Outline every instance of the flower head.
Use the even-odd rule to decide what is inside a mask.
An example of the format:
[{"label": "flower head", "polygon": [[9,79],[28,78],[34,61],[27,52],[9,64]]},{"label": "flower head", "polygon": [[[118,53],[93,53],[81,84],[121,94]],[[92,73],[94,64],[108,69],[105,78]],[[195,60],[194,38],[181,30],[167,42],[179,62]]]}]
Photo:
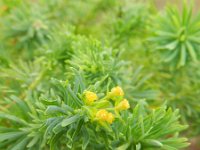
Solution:
[{"label": "flower head", "polygon": [[108,112],[104,109],[99,110],[96,114],[96,118],[100,121],[106,121],[107,120]]},{"label": "flower head", "polygon": [[84,94],[85,98],[85,102],[87,105],[91,105],[94,101],[98,99],[98,95],[97,97],[96,93],[89,91],[85,91]]},{"label": "flower head", "polygon": [[113,114],[112,113],[108,113],[107,120],[106,120],[109,124],[113,124],[112,123],[114,120],[115,119]]},{"label": "flower head", "polygon": [[130,105],[127,99],[122,100],[116,107],[115,106],[116,110],[121,111],[122,110],[126,110],[130,108]]},{"label": "flower head", "polygon": [[96,114],[96,117],[98,121],[102,122],[106,122],[110,124],[112,124],[113,120],[114,122],[114,117],[112,113],[110,113],[104,109],[99,110]]},{"label": "flower head", "polygon": [[109,94],[109,95],[112,100],[116,100],[123,97],[124,95],[124,93],[121,87],[117,86],[117,87],[112,88],[110,93]]}]

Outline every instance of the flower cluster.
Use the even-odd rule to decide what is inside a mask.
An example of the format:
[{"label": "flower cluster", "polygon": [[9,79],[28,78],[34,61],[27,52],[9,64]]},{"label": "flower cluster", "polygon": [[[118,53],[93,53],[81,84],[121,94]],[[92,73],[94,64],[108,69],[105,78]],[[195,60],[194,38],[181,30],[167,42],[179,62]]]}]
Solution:
[{"label": "flower cluster", "polygon": [[117,87],[112,88],[111,92],[109,92],[109,98],[115,102],[115,110],[119,111],[129,109],[127,108],[131,108],[130,107],[128,100],[123,98],[124,97],[124,93],[121,87],[117,86]]},{"label": "flower cluster", "polygon": [[91,108],[88,110],[93,110],[91,116],[92,118],[102,124],[105,123],[112,124],[113,122],[118,116],[117,117],[118,112],[129,109],[130,107],[130,105],[127,99],[124,99],[124,92],[121,87],[118,86],[113,88],[112,87],[111,91],[106,94],[106,96],[100,99],[98,97],[96,93],[89,91],[85,91],[83,94],[83,100],[86,106]]},{"label": "flower cluster", "polygon": [[113,88],[112,88],[110,93],[109,91],[109,95],[110,99],[114,100],[115,101],[121,99],[124,95],[124,93],[122,89],[120,89],[122,88],[118,86]]},{"label": "flower cluster", "polygon": [[115,106],[116,110],[118,110],[119,111],[129,109],[127,108],[131,108],[130,107],[129,103],[127,99],[122,100],[116,107]]},{"label": "flower cluster", "polygon": [[98,95],[97,97],[96,93],[89,91],[85,91],[84,94],[84,101],[87,105],[91,105],[94,101],[98,99]]},{"label": "flower cluster", "polygon": [[101,122],[106,122],[110,124],[112,124],[112,123],[114,120],[115,119],[113,114],[104,109],[99,110],[96,114],[96,118]]}]

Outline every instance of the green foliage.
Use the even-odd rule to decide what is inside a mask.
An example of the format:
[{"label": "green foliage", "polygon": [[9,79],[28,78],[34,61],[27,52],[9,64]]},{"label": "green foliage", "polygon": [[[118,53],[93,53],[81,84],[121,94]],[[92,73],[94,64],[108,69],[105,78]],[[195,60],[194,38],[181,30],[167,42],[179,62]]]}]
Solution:
[{"label": "green foliage", "polygon": [[[192,131],[193,132],[187,131],[191,134],[198,134],[199,130],[197,126],[198,126],[199,122],[199,117],[200,113],[199,98],[198,100],[199,94],[200,81],[199,79],[200,75],[198,69],[199,63],[195,64],[188,64],[188,68],[183,68],[176,71],[170,70],[169,71],[166,67],[161,70],[161,68],[159,72],[155,72],[156,76],[154,78],[153,76],[154,84],[153,86],[159,86],[160,90],[160,95],[159,99],[161,99],[161,101],[166,101],[168,105],[175,109],[175,108],[179,108],[180,110],[181,118],[183,122],[186,122],[191,125]],[[160,85],[156,84],[158,83],[162,85]],[[161,86],[164,85],[166,86]]]},{"label": "green foliage", "polygon": [[126,5],[119,10],[118,15],[112,25],[114,26],[114,27],[113,31],[112,29],[110,30],[114,32],[113,33],[114,39],[113,40],[114,44],[112,45],[118,46],[122,44],[123,43],[130,44],[131,38],[134,37],[140,36],[141,37],[145,35],[144,33],[146,32],[145,30],[148,18],[148,13],[150,13],[148,6],[142,3],[137,4],[137,3],[134,5]]},{"label": "green foliage", "polygon": [[193,16],[192,13],[192,7],[190,4],[189,7],[186,3],[183,5],[183,9],[181,13],[179,13],[179,11],[176,7],[170,6],[166,8],[166,10],[165,14],[160,16],[158,20],[158,24],[156,27],[155,34],[155,38],[152,40],[156,42],[157,46],[158,44],[157,48],[161,50],[164,56],[162,61],[169,63],[174,66],[178,67],[182,67],[183,66],[191,60],[195,62],[199,59],[199,48],[198,50],[199,42],[199,15]]},{"label": "green foliage", "polygon": [[[11,38],[12,40],[12,44],[16,44],[16,48],[22,49],[21,48],[29,49],[36,45],[38,43],[44,43],[48,38],[48,29],[49,24],[47,19],[47,15],[42,15],[40,14],[45,14],[45,9],[41,9],[37,7],[39,6],[37,5],[32,4],[31,6],[27,5],[23,4],[25,5],[21,5],[21,7],[13,9],[9,15],[4,17],[8,20],[4,21],[4,25],[6,28],[4,32],[7,34],[4,34],[6,38]],[[11,27],[8,25],[12,24],[12,26]]]},{"label": "green foliage", "polygon": [[[195,135],[199,134],[198,124],[199,124],[199,90],[200,85],[199,70],[198,68],[199,64],[199,54],[197,46],[199,42],[196,42],[192,39],[198,39],[198,31],[199,17],[198,12],[194,13],[194,10],[191,4],[184,3],[182,9],[178,9],[178,6],[173,6],[169,5],[159,16],[155,16],[152,22],[158,20],[158,23],[151,23],[151,28],[155,27],[159,30],[154,30],[154,37],[150,38],[151,44],[149,48],[153,49],[151,56],[150,56],[153,63],[156,67],[152,67],[153,71],[155,75],[149,83],[154,84],[151,86],[160,89],[160,94],[159,98],[162,102],[166,101],[168,105],[174,109],[179,107],[182,118],[181,116],[182,122],[187,122],[190,126],[192,130],[188,131],[189,134]],[[180,41],[181,37],[186,37],[184,41]],[[158,105],[159,101],[157,101],[153,104]],[[157,51],[159,48],[159,52]],[[156,59],[159,57],[160,59]]]},{"label": "green foliage", "polygon": [[[128,67],[127,62],[120,60],[119,56],[120,56],[119,52],[107,47],[103,45],[98,41],[94,40],[91,38],[88,39],[84,37],[77,37],[75,41],[73,41],[72,45],[72,49],[73,49],[75,53],[69,63],[72,67],[76,68],[82,71],[86,80],[93,84],[98,81],[104,78],[110,79],[115,85],[121,83],[123,79],[120,79],[120,77],[124,77],[125,71],[125,67]],[[106,83],[109,80],[105,80]]]},{"label": "green foliage", "polygon": [[[157,15],[160,11],[149,1],[109,0],[78,0],[74,1],[56,0],[30,0],[26,1],[18,0],[12,2],[8,0],[1,0],[0,5],[0,93],[0,149],[22,150],[26,149],[34,150],[94,149],[141,150],[176,150],[183,149],[189,145],[186,136],[199,135],[199,94],[200,82],[198,42],[199,15],[194,15],[192,6],[187,8],[185,3],[181,14],[178,8],[170,6],[166,9],[164,14]],[[168,60],[169,66],[161,62]],[[161,52],[156,50],[161,48]],[[151,34],[153,31],[153,39]]]},{"label": "green foliage", "polygon": [[[109,106],[109,110],[111,105],[102,105],[100,101],[108,103],[108,100],[97,100],[96,104],[89,106],[83,103],[83,99],[81,99],[81,95],[85,89],[84,83],[80,80],[81,76],[75,85],[70,85],[68,82],[53,80],[52,90],[43,94],[45,94],[38,99],[33,93],[26,97],[24,101],[14,96],[6,101],[11,102],[15,101],[15,105],[12,111],[1,112],[0,115],[1,121],[7,120],[8,127],[1,127],[0,137],[1,141],[0,148],[17,149],[44,149],[48,148],[53,149],[64,149],[68,148],[73,149],[121,149],[121,148],[125,149],[129,148],[138,150],[143,149],[178,149],[187,145],[186,138],[180,138],[175,132],[179,132],[185,128],[185,126],[180,125],[177,119],[179,118],[178,111],[172,112],[172,110],[162,107],[158,109],[149,111],[148,114],[145,110],[146,103],[140,103],[134,107],[132,111],[126,111],[114,115],[118,116],[112,125],[107,124],[103,125],[92,119],[93,115],[94,109],[101,109]],[[94,86],[89,87],[95,89],[98,91],[98,87]]]}]

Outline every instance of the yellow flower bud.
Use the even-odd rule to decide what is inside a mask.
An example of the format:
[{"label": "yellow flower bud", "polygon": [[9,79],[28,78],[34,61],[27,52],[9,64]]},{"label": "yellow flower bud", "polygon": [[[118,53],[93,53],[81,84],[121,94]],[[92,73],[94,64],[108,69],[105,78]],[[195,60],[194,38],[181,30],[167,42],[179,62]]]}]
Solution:
[{"label": "yellow flower bud", "polygon": [[117,86],[117,87],[112,88],[110,93],[109,94],[109,95],[112,100],[116,100],[123,97],[124,95],[124,93],[121,87]]},{"label": "yellow flower bud", "polygon": [[129,102],[125,99],[123,100],[115,107],[117,111],[118,110],[119,111],[129,109],[130,107],[130,106]]},{"label": "yellow flower bud", "polygon": [[99,110],[96,114],[96,119],[101,122],[106,122],[110,124],[112,124],[113,120],[114,122],[114,117],[112,113],[110,113],[104,109]]},{"label": "yellow flower bud", "polygon": [[111,89],[111,94],[114,96],[124,96],[124,93],[121,87],[118,86]]},{"label": "yellow flower bud", "polygon": [[91,105],[94,101],[98,99],[97,95],[93,92],[89,91],[85,91],[84,93],[85,97],[85,102],[87,105]]},{"label": "yellow flower bud", "polygon": [[100,121],[106,121],[108,116],[108,112],[104,109],[99,110],[96,114],[96,118]]},{"label": "yellow flower bud", "polygon": [[112,113],[108,113],[107,120],[108,123],[111,124],[112,124],[113,120],[114,122],[114,117]]}]

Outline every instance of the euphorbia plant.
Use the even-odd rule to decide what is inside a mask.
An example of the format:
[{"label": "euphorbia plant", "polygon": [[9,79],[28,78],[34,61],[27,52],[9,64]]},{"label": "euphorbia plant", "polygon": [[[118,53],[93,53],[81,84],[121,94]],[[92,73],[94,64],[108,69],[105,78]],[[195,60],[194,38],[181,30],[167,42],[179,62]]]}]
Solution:
[{"label": "euphorbia plant", "polygon": [[[188,145],[185,138],[180,138],[177,133],[185,128],[185,126],[180,125],[177,119],[179,118],[178,111],[173,112],[170,108],[163,107],[153,110],[145,111],[147,104],[142,101],[138,104],[130,107],[128,100],[124,99],[126,92],[119,87],[115,87],[104,93],[98,93],[98,87],[92,86],[86,89],[84,84],[81,80],[77,81],[75,85],[71,85],[69,82],[63,81],[58,81],[54,79],[52,89],[50,93],[46,93],[39,99],[34,96],[34,92],[28,96],[25,100],[13,96],[12,100],[16,101],[16,105],[12,107],[15,112],[11,111],[0,112],[1,123],[0,142],[0,147],[6,149],[67,149],[65,148],[74,149],[133,149],[137,150],[144,149],[178,149]],[[3,122],[7,119],[7,123]]]},{"label": "euphorbia plant", "polygon": [[190,134],[198,134],[199,132],[198,128],[200,112],[199,114],[199,90],[198,90],[200,86],[199,81],[199,69],[197,69],[199,65],[199,51],[198,47],[199,43],[198,40],[199,36],[199,12],[194,13],[191,3],[186,3],[186,1],[182,4],[182,9],[179,9],[177,6],[171,5],[165,8],[164,12],[159,13],[157,18],[157,22],[152,22],[151,25],[157,27],[157,30],[152,30],[154,34],[153,39],[151,36],[151,43],[156,44],[152,47],[154,53],[153,57],[159,57],[162,59],[154,59],[156,64],[156,68],[154,71],[155,75],[154,79],[155,83],[159,83],[159,88],[161,92],[160,99],[166,99],[167,103],[173,108],[179,108],[181,112],[182,116],[182,121],[188,122],[193,130]]},{"label": "euphorbia plant", "polygon": [[159,16],[158,20],[158,24],[154,24],[157,28],[158,29],[154,31],[155,33],[155,38],[153,38],[157,45],[157,49],[161,50],[164,55],[163,60],[165,62],[170,64],[175,67],[179,68],[186,65],[187,64],[191,61],[196,62],[199,60],[199,48],[198,50],[199,42],[199,14],[194,14],[193,12],[192,5],[185,2],[183,5],[183,9],[180,13],[177,7],[175,6],[168,6],[163,14]]},{"label": "euphorbia plant", "polygon": [[[0,48],[0,96],[0,149],[22,150],[26,149],[33,150],[37,149],[42,150],[49,149],[53,150],[76,149],[112,149],[123,150],[127,149],[140,150],[177,150],[188,146],[187,138],[180,134],[187,126],[179,122],[179,118],[187,120],[195,118],[197,123],[199,105],[195,99],[198,94],[199,83],[198,74],[193,75],[191,71],[196,64],[191,64],[191,69],[183,65],[168,71],[169,67],[163,69],[168,73],[160,73],[163,67],[158,58],[145,49],[151,47],[152,43],[145,47],[143,43],[149,32],[147,26],[151,17],[150,6],[142,3],[138,5],[136,1],[94,0],[81,1],[48,0],[20,2],[18,4],[9,8],[6,12],[0,13],[3,16],[0,23],[1,29],[7,29],[1,35]],[[168,99],[167,104],[156,100],[157,95],[156,90],[160,90],[161,96],[157,98]],[[174,39],[167,41],[155,40],[155,45],[162,46]],[[181,75],[187,74],[192,79],[185,82]],[[158,20],[159,23],[170,18],[169,14],[163,19]],[[185,16],[190,16],[190,11],[185,11]],[[156,34],[157,40],[164,35]],[[10,3],[4,0],[0,5]],[[160,65],[151,63],[159,61]],[[139,65],[144,65],[144,71],[142,69]],[[177,107],[181,109],[180,116]],[[191,31],[189,25],[186,30]],[[194,26],[198,29],[196,21]],[[184,82],[184,87],[179,84]],[[153,46],[152,50],[158,48]],[[184,101],[173,101],[182,99]],[[161,25],[160,30],[164,30]],[[185,44],[181,39],[181,44]],[[198,91],[193,94],[193,90]],[[157,106],[153,106],[156,101]],[[196,46],[193,50],[197,51]]]}]

